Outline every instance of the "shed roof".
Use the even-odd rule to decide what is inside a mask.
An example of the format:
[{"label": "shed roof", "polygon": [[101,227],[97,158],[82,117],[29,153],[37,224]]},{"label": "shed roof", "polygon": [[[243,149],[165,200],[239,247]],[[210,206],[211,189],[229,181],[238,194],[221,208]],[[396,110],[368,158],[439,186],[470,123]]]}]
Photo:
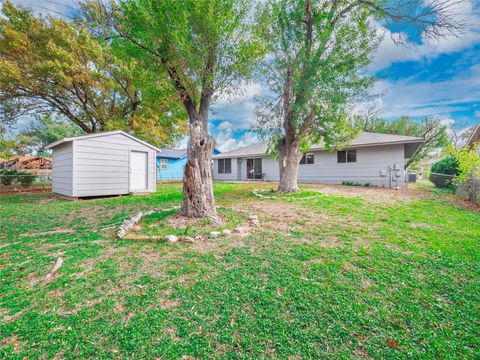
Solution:
[{"label": "shed roof", "polygon": [[[351,148],[383,145],[413,143],[420,143],[424,141],[424,139],[417,137],[399,135],[375,133],[369,132],[361,132],[356,138],[351,141],[349,145],[344,148]],[[256,156],[265,155],[268,147],[268,142],[262,142],[243,147],[214,156],[214,158],[228,158],[233,157]],[[325,150],[325,146],[322,144],[313,144],[310,150]]]},{"label": "shed roof", "polygon": [[45,146],[45,149],[51,149],[61,144],[68,142],[93,138],[99,137],[103,137],[108,136],[120,134],[125,136],[146,146],[158,152],[160,149],[148,143],[137,138],[136,137],[121,130],[115,130],[117,131],[104,132],[74,137],[68,137],[57,141]]}]

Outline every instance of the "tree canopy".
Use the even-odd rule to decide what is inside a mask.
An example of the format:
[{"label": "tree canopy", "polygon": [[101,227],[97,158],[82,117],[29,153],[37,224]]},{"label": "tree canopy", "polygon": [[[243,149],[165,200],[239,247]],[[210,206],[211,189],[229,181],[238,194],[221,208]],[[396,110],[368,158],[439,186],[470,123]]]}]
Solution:
[{"label": "tree canopy", "polygon": [[165,1],[153,0],[127,0],[120,3],[94,0],[88,2],[88,18],[95,19],[100,28],[99,32],[110,37],[120,36],[114,41],[124,52],[148,67],[166,75],[177,91],[178,99],[184,106],[191,120],[208,114],[209,106],[219,98],[237,94],[241,89],[239,85],[250,77],[252,68],[264,55],[264,48],[254,26],[246,20],[252,4],[251,0],[189,0],[181,1],[169,0]]},{"label": "tree canopy", "polygon": [[15,6],[7,0],[3,6],[0,21],[0,122],[7,125],[22,115],[55,114],[63,115],[87,133],[116,129],[123,129],[155,144],[168,144],[185,133],[185,112],[172,101],[173,89],[164,77],[145,69],[139,69],[136,61],[126,61],[114,54],[108,42],[95,38],[84,25],[52,17],[36,17],[30,10]]},{"label": "tree canopy", "polygon": [[263,72],[275,97],[262,102],[257,112],[257,128],[268,138],[282,141],[288,136],[303,144],[305,152],[311,144],[322,140],[328,148],[344,144],[358,131],[356,119],[351,109],[355,100],[364,100],[368,95],[367,91],[375,79],[366,73],[366,67],[369,63],[372,52],[378,44],[378,38],[375,33],[369,26],[371,11],[361,8],[354,14],[347,18],[335,15],[335,3],[297,0],[279,0],[269,2],[261,15],[270,19],[269,33],[269,48],[273,56],[264,64]]}]

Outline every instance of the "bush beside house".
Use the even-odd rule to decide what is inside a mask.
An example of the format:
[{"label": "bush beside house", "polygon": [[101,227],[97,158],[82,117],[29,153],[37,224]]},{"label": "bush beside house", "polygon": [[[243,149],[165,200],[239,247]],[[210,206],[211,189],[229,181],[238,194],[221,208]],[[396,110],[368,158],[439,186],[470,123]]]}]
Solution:
[{"label": "bush beside house", "polygon": [[458,163],[455,157],[451,156],[448,156],[433,164],[431,168],[429,179],[436,187],[443,188],[452,188],[454,184],[453,183],[454,176],[456,176],[459,174]]}]

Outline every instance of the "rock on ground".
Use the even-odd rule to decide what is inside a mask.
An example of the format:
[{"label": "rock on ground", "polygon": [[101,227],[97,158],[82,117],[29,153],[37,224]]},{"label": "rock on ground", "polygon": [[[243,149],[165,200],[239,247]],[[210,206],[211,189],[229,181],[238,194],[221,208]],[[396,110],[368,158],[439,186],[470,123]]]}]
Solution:
[{"label": "rock on ground", "polygon": [[165,236],[164,240],[170,243],[176,243],[178,241],[178,237],[174,235],[169,235]]},{"label": "rock on ground", "polygon": [[233,230],[237,233],[241,234],[245,234],[247,231],[247,229],[243,227],[237,227]]}]

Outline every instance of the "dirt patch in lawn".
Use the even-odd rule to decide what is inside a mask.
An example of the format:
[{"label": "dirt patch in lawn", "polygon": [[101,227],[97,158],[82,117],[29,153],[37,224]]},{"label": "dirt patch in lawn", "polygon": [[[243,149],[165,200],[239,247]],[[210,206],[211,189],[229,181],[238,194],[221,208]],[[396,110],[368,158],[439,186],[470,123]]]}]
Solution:
[{"label": "dirt patch in lawn", "polygon": [[[197,225],[201,225],[205,223],[205,219],[199,218],[190,218],[182,215],[176,214],[169,216],[166,219],[171,227],[178,228],[184,228],[191,227]],[[220,215],[222,221],[225,221],[225,217],[224,217]]]},{"label": "dirt patch in lawn", "polygon": [[414,187],[410,187],[402,188],[397,190],[388,188],[356,186],[350,186],[330,184],[305,184],[306,189],[319,191],[325,194],[329,194],[346,197],[352,197],[356,198],[358,197],[365,198],[369,201],[376,203],[390,204],[400,201],[423,199],[428,197],[426,193]]},{"label": "dirt patch in lawn", "polygon": [[242,204],[241,209],[258,215],[261,223],[261,229],[273,230],[282,234],[286,235],[296,230],[301,231],[312,229],[315,225],[319,225],[325,232],[336,224],[338,220],[328,214],[312,210],[297,202],[277,201],[266,200],[247,203]]}]

